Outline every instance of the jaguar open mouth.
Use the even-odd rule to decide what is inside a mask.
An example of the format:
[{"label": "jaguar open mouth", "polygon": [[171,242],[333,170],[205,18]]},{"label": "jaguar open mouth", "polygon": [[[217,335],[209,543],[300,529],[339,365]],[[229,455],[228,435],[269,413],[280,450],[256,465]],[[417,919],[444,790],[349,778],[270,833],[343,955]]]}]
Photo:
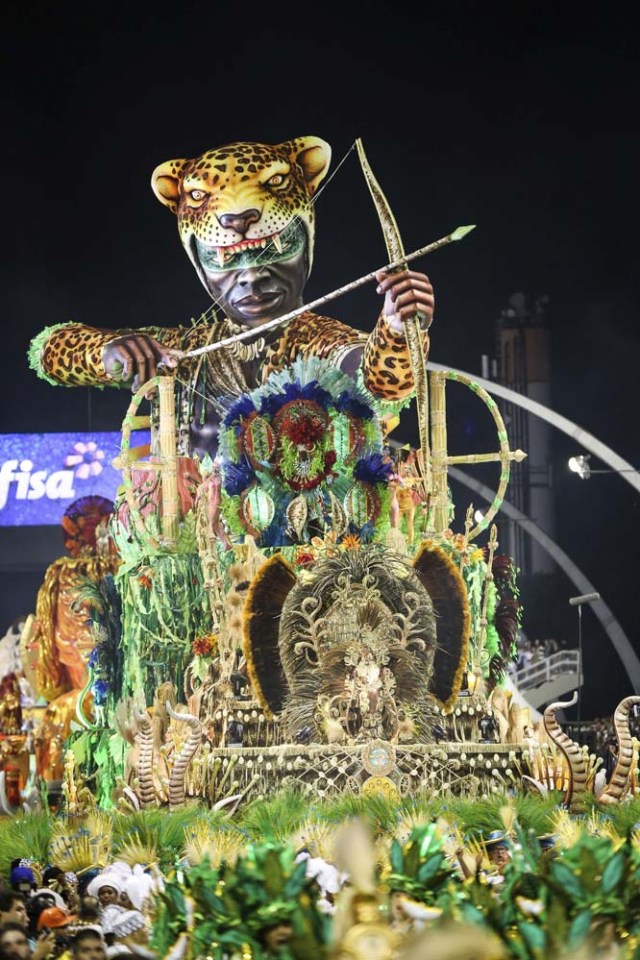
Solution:
[{"label": "jaguar open mouth", "polygon": [[304,227],[300,221],[294,221],[286,226],[282,231],[262,238],[246,239],[232,245],[221,247],[210,246],[193,237],[197,257],[203,268],[209,273],[243,269],[274,263],[292,258],[303,250],[306,242],[306,235]]}]

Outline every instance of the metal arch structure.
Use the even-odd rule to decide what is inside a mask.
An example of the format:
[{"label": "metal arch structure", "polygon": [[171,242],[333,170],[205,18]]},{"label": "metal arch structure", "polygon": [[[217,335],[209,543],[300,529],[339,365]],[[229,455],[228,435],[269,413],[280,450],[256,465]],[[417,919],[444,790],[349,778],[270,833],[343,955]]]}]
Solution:
[{"label": "metal arch structure", "polygon": [[[540,403],[504,386],[450,367],[429,361],[428,368],[438,372],[451,371],[470,377],[487,391],[509,401],[546,421],[569,436],[606,463],[635,489],[640,493],[640,472],[605,444],[577,424]],[[567,554],[532,520],[505,500],[502,505],[506,515],[516,522],[546,550],[565,571],[581,593],[598,592]],[[626,670],[635,694],[640,693],[640,661],[631,643],[611,610],[602,599],[591,605],[610,639]],[[450,467],[451,476],[477,492],[490,503],[494,495],[490,488],[468,476],[463,471]]]},{"label": "metal arch structure", "polygon": [[640,493],[640,471],[621,457],[613,450],[577,424],[542,404],[526,396],[500,384],[451,367],[428,361],[428,369],[440,372],[450,371],[470,378],[492,395],[501,397],[521,407],[536,416],[546,421],[572,438],[578,443],[607,464]]},{"label": "metal arch structure", "polygon": [[[575,585],[580,594],[584,594],[598,592],[596,588],[558,544],[531,519],[506,500],[503,499],[501,508],[508,517],[513,520],[533,538],[560,566]],[[596,616],[609,637],[625,668],[635,694],[640,694],[640,660],[624,631],[613,613],[604,600],[600,599],[591,605]],[[449,470],[450,476],[478,494],[488,502],[492,502],[494,493],[489,487],[472,478],[462,470],[451,466]]]}]

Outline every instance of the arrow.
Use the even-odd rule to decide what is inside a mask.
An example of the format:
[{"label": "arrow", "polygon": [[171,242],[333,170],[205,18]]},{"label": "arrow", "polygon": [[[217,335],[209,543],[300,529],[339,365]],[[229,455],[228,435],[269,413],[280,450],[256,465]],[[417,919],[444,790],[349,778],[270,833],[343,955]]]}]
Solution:
[{"label": "arrow", "polygon": [[381,270],[389,272],[401,268],[408,262],[433,252],[451,243],[462,239],[475,228],[475,225],[458,226],[453,232],[399,259],[380,267],[373,271],[336,289],[329,293],[266,323],[259,327],[243,331],[211,344],[183,353],[172,351],[172,355],[177,357],[179,362],[219,350],[244,340],[259,336],[265,332],[283,325],[304,313],[315,309],[376,279],[376,274]]}]

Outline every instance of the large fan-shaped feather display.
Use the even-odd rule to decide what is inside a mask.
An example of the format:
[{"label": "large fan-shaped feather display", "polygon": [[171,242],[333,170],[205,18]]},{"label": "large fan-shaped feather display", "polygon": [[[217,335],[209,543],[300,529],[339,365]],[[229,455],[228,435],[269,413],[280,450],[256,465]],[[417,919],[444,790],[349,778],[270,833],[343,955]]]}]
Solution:
[{"label": "large fan-shaped feather display", "polygon": [[418,551],[414,560],[414,568],[418,577],[430,596],[433,604],[436,618],[437,641],[431,687],[432,693],[447,710],[456,700],[467,664],[470,629],[470,615],[466,589],[463,578],[458,569],[446,553],[433,543],[425,542]]},{"label": "large fan-shaped feather display", "polygon": [[246,601],[244,616],[244,650],[249,676],[266,715],[270,718],[281,710],[286,692],[286,682],[280,661],[279,648],[280,615],[288,594],[296,583],[296,575],[285,559],[277,553],[263,565],[252,581]]}]

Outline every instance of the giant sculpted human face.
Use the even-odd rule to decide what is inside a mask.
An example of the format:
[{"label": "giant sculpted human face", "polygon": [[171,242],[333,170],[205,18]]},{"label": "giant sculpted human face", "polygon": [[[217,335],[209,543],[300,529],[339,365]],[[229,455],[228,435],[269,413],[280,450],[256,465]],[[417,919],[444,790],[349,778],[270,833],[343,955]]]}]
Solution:
[{"label": "giant sculpted human face", "polygon": [[229,318],[249,327],[256,326],[289,312],[302,305],[303,301],[302,295],[307,274],[306,242],[301,249],[288,258],[274,263],[262,263],[258,260],[245,268],[220,270],[202,268],[203,281],[212,297]]},{"label": "giant sculpted human face", "polygon": [[167,161],[155,169],[151,183],[156,196],[176,213],[181,240],[204,286],[229,317],[247,326],[254,326],[301,306],[303,289],[312,260],[314,231],[312,198],[327,171],[330,159],[330,147],[316,137],[302,137],[274,146],[256,143],[236,143],[206,152],[197,158]]}]

